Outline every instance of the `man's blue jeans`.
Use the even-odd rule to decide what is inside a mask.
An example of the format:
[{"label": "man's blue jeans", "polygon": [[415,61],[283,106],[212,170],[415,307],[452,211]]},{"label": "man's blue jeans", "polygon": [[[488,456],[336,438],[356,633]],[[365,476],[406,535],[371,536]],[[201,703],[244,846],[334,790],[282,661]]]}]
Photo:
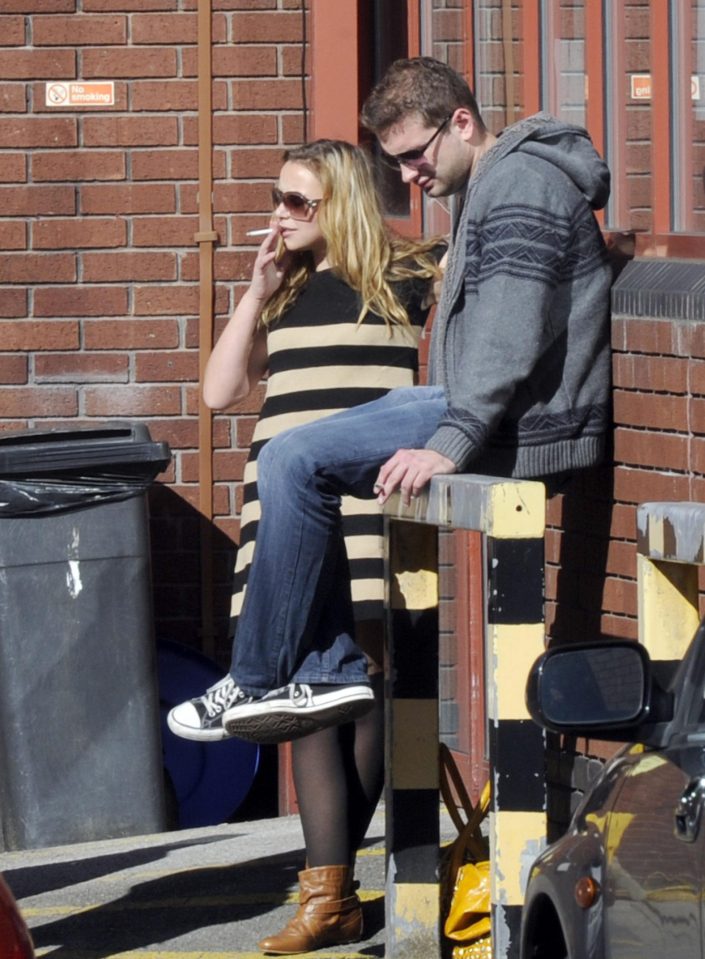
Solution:
[{"label": "man's blue jeans", "polygon": [[268,442],[259,454],[257,483],[261,509],[254,554],[234,643],[231,672],[238,685],[248,694],[260,695],[291,682],[348,684],[366,681],[366,659],[355,642],[348,564],[341,528],[340,497],[345,494],[374,499],[373,486],[380,467],[399,449],[423,449],[448,407],[441,387],[412,387],[393,390],[380,399],[282,433]]}]

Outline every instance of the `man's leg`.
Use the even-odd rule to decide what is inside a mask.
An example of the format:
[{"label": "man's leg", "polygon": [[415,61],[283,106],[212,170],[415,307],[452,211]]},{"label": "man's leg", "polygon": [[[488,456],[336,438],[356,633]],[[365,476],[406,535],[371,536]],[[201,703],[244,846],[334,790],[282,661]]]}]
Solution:
[{"label": "man's leg", "polygon": [[[373,707],[373,693],[368,683],[366,658],[356,643],[352,607],[349,564],[344,542],[341,535],[338,547],[325,565],[325,583],[317,595],[299,655],[299,663],[294,659],[280,666],[281,675],[291,677],[262,699],[238,704],[249,708],[227,708],[222,719],[228,734],[262,743],[274,743],[298,738],[320,730],[325,726],[354,721]],[[234,641],[232,675],[240,668],[258,670],[261,651],[251,646],[241,646],[236,636]],[[281,656],[295,655],[295,650],[286,650]]]},{"label": "man's leg", "polygon": [[[434,431],[446,405],[441,389],[417,388],[394,390],[379,400],[280,434],[264,447],[258,461],[258,495],[262,506],[253,561],[249,573],[246,597],[238,623],[232,676],[244,692],[259,696],[290,681],[304,651],[315,634],[323,604],[330,592],[341,593],[336,581],[341,536],[340,498],[344,493],[369,499],[380,466],[399,448],[422,448]],[[347,602],[340,612],[340,628],[329,626],[337,636],[344,633],[352,620]],[[347,682],[344,663],[335,682]],[[359,679],[359,671],[350,669],[351,679]]]},{"label": "man's leg", "polygon": [[[360,658],[349,634],[350,615],[349,600],[337,603],[331,599],[341,595],[337,558],[341,543],[340,498],[344,493],[370,498],[379,467],[399,448],[422,448],[433,433],[447,405],[439,388],[420,387],[394,390],[379,400],[288,431],[270,440],[258,457],[258,491],[262,510],[245,600],[238,622],[231,678],[234,702],[222,710],[226,733],[265,742],[290,739],[312,730],[308,721],[318,715],[324,725],[352,718],[348,713],[337,718],[330,704],[344,701],[349,689],[353,698],[371,698],[361,681]],[[302,687],[307,693],[302,699],[296,686],[279,696],[275,693],[292,681],[319,628],[324,609],[326,631],[333,637],[327,674],[318,681],[333,685],[333,691],[311,696],[312,685]],[[264,726],[277,724],[281,717],[294,717],[294,726],[270,736]],[[307,680],[313,681],[307,661]],[[170,723],[172,730],[187,735]]]},{"label": "man's leg", "polygon": [[[285,552],[283,542],[277,549],[264,550],[265,536],[274,536],[263,518],[276,512],[279,519],[275,529],[288,529],[292,546],[299,533],[297,526],[305,507],[293,502],[291,468],[283,464],[280,457],[267,461],[264,447],[259,456],[258,491],[261,507],[255,558],[260,548],[269,555],[250,567],[247,588],[234,639],[230,673],[243,691],[250,695],[261,696],[292,681],[345,683],[366,682],[365,658],[355,643],[349,568],[339,509],[334,505],[327,535],[320,538],[324,552],[318,573],[316,557],[300,555],[300,547],[294,551],[293,562],[307,570],[306,597],[296,612],[297,622],[289,626],[287,612],[280,607],[292,602],[291,568],[281,565]],[[276,645],[266,640],[277,635],[289,637],[295,633],[299,640]],[[244,638],[248,618],[259,623],[251,641]],[[277,577],[278,589],[270,590],[271,577]],[[267,596],[267,610],[260,608],[263,594]],[[257,589],[255,583],[259,580],[264,589]]]}]

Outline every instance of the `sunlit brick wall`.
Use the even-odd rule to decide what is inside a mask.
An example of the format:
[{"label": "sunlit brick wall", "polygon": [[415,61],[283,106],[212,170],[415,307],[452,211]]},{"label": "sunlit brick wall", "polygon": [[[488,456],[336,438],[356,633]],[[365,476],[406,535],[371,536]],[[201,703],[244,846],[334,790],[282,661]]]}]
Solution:
[{"label": "sunlit brick wall", "polygon": [[[197,17],[197,0],[2,0],[0,7],[0,379],[0,430],[77,426],[109,418],[146,421],[154,440],[168,441],[175,457],[151,496],[157,635],[199,645],[200,603],[198,515],[198,246]],[[284,147],[303,138],[302,0],[213,0],[213,96],[215,255],[217,331],[231,310],[249,273],[254,248],[245,231],[266,223],[271,185]],[[216,611],[218,633],[225,639],[230,572],[237,533],[239,483],[259,398],[254,397],[233,414],[215,419]],[[56,107],[44,103],[48,82],[115,81],[114,106]]]}]

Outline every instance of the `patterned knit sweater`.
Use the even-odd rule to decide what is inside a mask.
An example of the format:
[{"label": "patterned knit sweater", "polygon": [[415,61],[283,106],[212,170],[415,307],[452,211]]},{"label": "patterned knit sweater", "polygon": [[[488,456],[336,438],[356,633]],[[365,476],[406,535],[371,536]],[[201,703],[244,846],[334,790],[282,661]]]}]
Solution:
[{"label": "patterned knit sweater", "polygon": [[609,295],[611,272],[605,247],[593,210],[605,205],[609,192],[609,172],[583,130],[540,113],[506,129],[479,160],[470,179],[457,226],[432,335],[429,380],[444,387],[450,408],[427,446],[451,458],[461,471],[532,478],[594,465],[603,457],[610,416],[610,370]]}]

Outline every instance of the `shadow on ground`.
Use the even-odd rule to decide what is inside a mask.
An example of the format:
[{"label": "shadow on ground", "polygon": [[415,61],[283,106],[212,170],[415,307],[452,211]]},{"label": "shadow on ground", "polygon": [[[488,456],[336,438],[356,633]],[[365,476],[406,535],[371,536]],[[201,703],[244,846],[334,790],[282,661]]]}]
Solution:
[{"label": "shadow on ground", "polygon": [[[202,931],[204,943],[217,940],[218,948],[243,949],[243,931],[238,924],[272,914],[272,927],[280,928],[296,908],[289,900],[296,887],[298,870],[303,867],[304,849],[229,865],[191,867],[174,864],[174,872],[141,882],[138,872],[129,892],[110,902],[94,905],[90,902],[101,890],[72,891],[70,901],[76,904],[70,914],[45,922],[32,917],[33,903],[26,904],[36,950],[51,949],[51,959],[74,959],[85,952],[95,959],[170,943],[193,932]],[[228,835],[145,848],[91,858],[10,869],[4,874],[17,899],[23,900],[87,883],[99,883],[118,873],[138,869],[177,850],[236,838],[236,832]],[[384,903],[381,897],[364,903],[366,937],[354,947],[356,954],[383,958],[384,946],[370,943],[384,928]],[[52,906],[41,904],[40,909],[51,913]],[[68,893],[60,908],[67,910]]]}]

